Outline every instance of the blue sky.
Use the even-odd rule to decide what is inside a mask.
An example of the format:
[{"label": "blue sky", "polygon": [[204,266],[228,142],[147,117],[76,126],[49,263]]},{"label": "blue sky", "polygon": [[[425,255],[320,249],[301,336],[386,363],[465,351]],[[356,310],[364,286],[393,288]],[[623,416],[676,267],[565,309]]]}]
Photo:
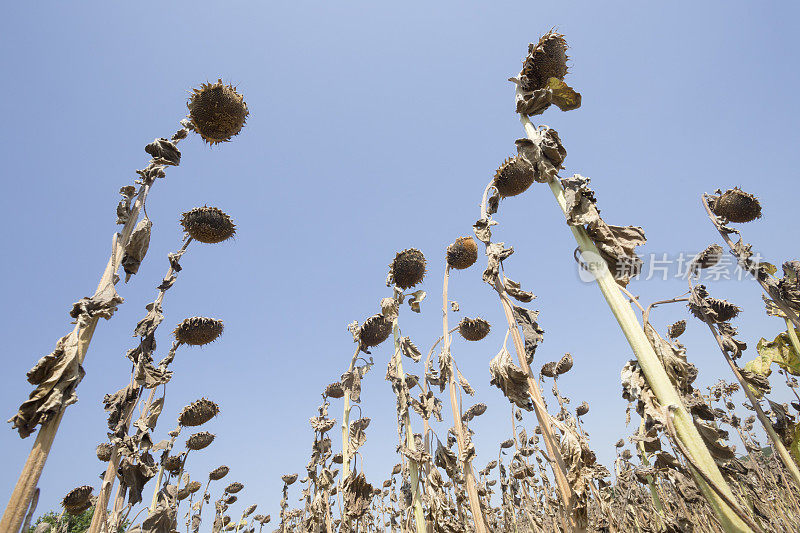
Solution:
[{"label": "blue sky", "polygon": [[[182,163],[155,185],[146,209],[155,226],[149,254],[136,277],[117,288],[126,301],[112,321],[100,324],[88,355],[77,404],[69,408],[42,479],[40,510],[51,509],[74,486],[99,483],[95,445],[106,438],[102,396],[126,385],[130,370],[124,352],[135,345],[131,333],[167,268],[166,254],[181,246],[180,213],[199,205],[214,205],[228,212],[239,226],[236,241],[214,246],[192,244],[182,263],[185,268],[166,298],[159,346],[166,351],[171,325],[196,314],[224,319],[226,331],[212,346],[179,351],[159,428],[164,436],[182,407],[203,395],[221,404],[221,415],[207,426],[218,440],[189,461],[195,479],[224,462],[246,487],[239,500],[277,516],[282,473],[304,471],[313,435],[308,424],[325,386],[347,369],[353,344],[345,325],[378,312],[388,264],[398,250],[416,246],[429,258],[423,314],[401,316],[401,328],[426,352],[441,332],[440,305],[445,246],[472,229],[483,187],[522,134],[508,77],[517,74],[528,43],[555,25],[568,37],[572,62],[568,82],[583,94],[583,108],[565,114],[554,108],[535,121],[557,128],[568,152],[564,173],[589,175],[608,223],[643,225],[649,240],[642,253],[695,253],[719,238],[700,208],[699,194],[738,185],[762,198],[765,218],[743,227],[746,239],[775,264],[797,257],[796,186],[800,76],[797,69],[796,6],[744,2],[642,3],[606,2],[532,2],[342,3],[297,1],[261,3],[43,3],[9,6],[0,24],[0,66],[4,75],[0,137],[6,193],[0,196],[0,219],[5,239],[0,274],[7,303],[0,326],[5,356],[0,401],[7,419],[30,393],[24,373],[68,331],[71,303],[93,292],[109,254],[118,191],[147,163],[144,144],[176,131],[191,87],[220,78],[238,85],[252,111],[246,127],[233,142],[210,148],[194,136],[181,143]],[[572,255],[575,244],[550,193],[541,185],[503,203],[495,236],[517,250],[506,263],[507,273],[534,293],[545,337],[533,368],[571,351],[576,367],[559,381],[561,392],[592,407],[584,422],[600,458],[609,464],[615,440],[627,434],[618,373],[631,354],[597,288],[579,281]],[[455,342],[453,354],[489,411],[472,423],[481,468],[510,433],[510,408],[497,389],[489,386],[488,363],[503,342],[502,311],[477,266],[452,276],[450,294],[466,316],[484,315],[496,328],[482,343]],[[364,382],[362,410],[372,421],[362,456],[369,481],[380,484],[395,463],[394,397],[384,376],[389,344],[373,351],[377,366]],[[783,323],[763,315],[759,289],[753,282],[710,282],[711,293],[745,307],[737,323],[752,356],[758,338],[776,336]],[[690,360],[700,367],[700,386],[731,377],[704,325],[691,322],[685,338]],[[0,501],[7,499],[34,439],[20,440],[10,428],[0,433]],[[639,281],[630,286],[646,303],[683,293],[684,281]],[[661,329],[687,314],[681,305],[657,310],[652,317]],[[790,399],[775,377],[776,399]],[[451,420],[448,410],[437,432],[443,436]],[[341,403],[333,402],[331,414],[341,420]]]}]

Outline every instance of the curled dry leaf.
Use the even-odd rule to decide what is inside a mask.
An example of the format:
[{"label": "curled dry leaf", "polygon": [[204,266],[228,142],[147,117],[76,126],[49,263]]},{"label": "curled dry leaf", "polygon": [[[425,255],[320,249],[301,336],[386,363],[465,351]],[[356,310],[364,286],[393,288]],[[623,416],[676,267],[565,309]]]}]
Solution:
[{"label": "curled dry leaf", "polygon": [[521,408],[528,410],[532,410],[532,402],[528,390],[527,376],[522,370],[513,363],[511,356],[504,346],[499,353],[490,361],[490,373],[492,377],[490,384],[500,388],[509,401]]},{"label": "curled dry leaf", "polygon": [[152,227],[152,223],[150,219],[146,217],[137,223],[125,248],[121,264],[126,274],[125,282],[128,282],[131,276],[137,273],[141,263],[145,257],[149,247]]}]

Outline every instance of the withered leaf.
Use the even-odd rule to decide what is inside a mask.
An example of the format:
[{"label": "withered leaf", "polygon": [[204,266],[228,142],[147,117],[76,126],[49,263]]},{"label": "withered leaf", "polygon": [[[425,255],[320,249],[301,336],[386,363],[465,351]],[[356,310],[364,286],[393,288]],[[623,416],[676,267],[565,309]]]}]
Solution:
[{"label": "withered leaf", "polygon": [[128,243],[125,247],[125,249],[121,264],[126,274],[126,282],[128,282],[131,276],[137,273],[141,263],[145,257],[149,247],[152,227],[152,221],[147,217],[144,218],[138,222],[132,233]]},{"label": "withered leaf", "polygon": [[37,425],[44,424],[65,407],[78,401],[75,390],[85,374],[79,361],[78,344],[78,334],[74,331],[58,340],[54,352],[41,358],[27,374],[28,381],[37,387],[20,407],[17,413],[9,421],[23,439],[34,433]]},{"label": "withered leaf", "polygon": [[511,296],[517,300],[521,302],[526,303],[530,302],[536,296],[531,292],[525,291],[521,289],[521,284],[512,280],[506,276],[505,280],[505,288],[507,293]]},{"label": "withered leaf", "polygon": [[499,353],[490,361],[490,373],[492,377],[490,384],[500,388],[509,401],[520,407],[529,411],[533,409],[531,400],[528,389],[527,375],[513,363],[511,356],[504,346]]},{"label": "withered leaf", "polygon": [[411,359],[415,362],[419,362],[421,358],[421,352],[408,336],[400,337],[400,347],[403,354]]}]

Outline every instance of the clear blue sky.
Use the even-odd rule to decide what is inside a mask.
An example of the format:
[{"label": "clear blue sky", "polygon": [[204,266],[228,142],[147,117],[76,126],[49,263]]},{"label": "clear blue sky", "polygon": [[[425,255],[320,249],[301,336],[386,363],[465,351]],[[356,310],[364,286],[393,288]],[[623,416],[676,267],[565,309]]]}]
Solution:
[{"label": "clear blue sky", "polygon": [[[799,92],[797,6],[745,2],[626,3],[622,2],[408,2],[230,2],[139,2],[135,6],[104,2],[14,4],[6,7],[0,26],[4,126],[0,131],[5,192],[0,198],[5,258],[0,264],[6,306],[0,326],[4,367],[0,399],[5,420],[30,393],[24,373],[68,331],[71,303],[93,292],[109,253],[117,194],[147,162],[144,144],[176,131],[190,87],[219,77],[237,84],[252,111],[247,126],[235,141],[211,149],[194,136],[181,144],[182,164],[156,184],[147,206],[155,228],[148,257],[137,276],[118,289],[126,301],[112,321],[100,324],[86,362],[78,403],[69,408],[41,482],[41,510],[52,508],[74,486],[99,483],[95,445],[106,438],[102,397],[127,383],[132,330],[167,268],[166,254],[180,246],[179,213],[204,203],[225,209],[238,223],[237,241],[215,246],[191,245],[176,286],[166,296],[159,354],[168,348],[171,325],[190,315],[214,316],[226,321],[225,334],[212,346],[179,352],[158,436],[166,434],[182,406],[204,395],[221,404],[221,415],[207,426],[218,440],[189,461],[195,479],[224,462],[246,487],[239,500],[277,516],[282,473],[304,471],[313,437],[309,424],[324,388],[347,368],[353,343],[345,325],[377,312],[389,261],[404,247],[418,247],[429,257],[428,298],[421,316],[401,316],[402,329],[426,352],[441,330],[439,307],[445,245],[471,231],[483,187],[522,134],[507,77],[516,75],[528,43],[555,25],[568,37],[572,64],[568,82],[583,94],[583,108],[566,114],[554,108],[536,120],[557,128],[568,151],[565,173],[591,176],[604,215],[610,223],[643,225],[649,240],[642,253],[694,252],[719,239],[698,204],[701,192],[738,185],[761,196],[765,217],[745,227],[746,237],[775,264],[798,257],[796,228]],[[536,186],[503,204],[496,238],[516,247],[506,271],[539,296],[533,303],[546,334],[533,367],[571,351],[576,367],[559,382],[563,393],[592,405],[584,424],[600,457],[608,464],[615,440],[627,434],[618,372],[632,354],[596,288],[579,282],[572,255],[575,245],[548,190]],[[453,276],[450,293],[467,316],[482,315],[496,325],[488,340],[470,345],[456,340],[453,353],[489,411],[474,422],[479,468],[491,459],[510,431],[508,402],[489,384],[488,363],[503,341],[502,313],[493,291],[480,280],[481,266]],[[377,365],[364,384],[362,411],[372,420],[363,454],[368,480],[380,484],[395,462],[394,396],[384,377],[389,345],[374,351]],[[777,335],[783,323],[763,316],[759,291],[753,282],[712,282],[711,292],[746,307],[737,323],[752,356],[757,339]],[[731,376],[704,325],[692,322],[685,337],[690,360],[700,366],[700,385]],[[21,440],[9,427],[0,433],[0,504],[4,505],[34,439]],[[669,298],[685,290],[683,282],[638,281],[630,286],[647,301]],[[682,306],[654,313],[659,328],[687,314]],[[333,402],[330,413],[341,421],[341,403]],[[777,380],[778,400],[789,398]]]}]

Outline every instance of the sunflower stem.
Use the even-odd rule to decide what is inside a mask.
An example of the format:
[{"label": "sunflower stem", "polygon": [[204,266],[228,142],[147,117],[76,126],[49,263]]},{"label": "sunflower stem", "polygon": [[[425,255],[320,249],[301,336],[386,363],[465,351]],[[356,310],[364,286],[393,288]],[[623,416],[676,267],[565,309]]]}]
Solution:
[{"label": "sunflower stem", "polygon": [[[422,506],[419,487],[419,466],[416,461],[409,458],[409,469],[411,481],[412,501],[414,512],[417,533],[426,533],[427,529]],[[392,330],[394,345],[394,352],[393,357],[397,363],[397,368],[405,390],[405,375],[402,363],[402,351],[400,345],[400,336],[397,321],[397,317],[393,318]],[[410,413],[407,404],[403,410],[403,422],[406,432],[406,445],[412,452],[417,450],[413,432],[411,428]],[[399,401],[401,406],[406,401],[399,396],[402,391],[397,391]]]},{"label": "sunflower stem", "polygon": [[[570,229],[584,257],[598,258],[589,262],[600,290],[630,345],[649,384],[661,405],[674,407],[674,424],[677,436],[694,460],[729,499],[733,500],[733,493],[725,481],[677,393],[630,306],[625,299],[595,244],[590,239],[584,227],[569,225]],[[693,470],[694,477],[700,489],[713,508],[725,532],[746,532],[751,530],[748,526],[720,496]],[[557,180],[552,179],[547,182],[564,215],[567,216],[567,206],[562,186]],[[529,140],[537,140],[537,130],[526,115],[519,116]]]},{"label": "sunflower stem", "polygon": [[476,533],[483,533],[487,532],[486,519],[481,508],[477,490],[475,478],[471,462],[466,453],[466,440],[462,418],[461,408],[456,396],[456,384],[455,380],[456,370],[450,351],[450,336],[448,320],[448,314],[449,306],[448,293],[450,266],[446,265],[443,284],[443,334],[442,353],[454,365],[449,374],[448,386],[452,413],[461,463],[464,476],[464,482],[467,493]]}]

